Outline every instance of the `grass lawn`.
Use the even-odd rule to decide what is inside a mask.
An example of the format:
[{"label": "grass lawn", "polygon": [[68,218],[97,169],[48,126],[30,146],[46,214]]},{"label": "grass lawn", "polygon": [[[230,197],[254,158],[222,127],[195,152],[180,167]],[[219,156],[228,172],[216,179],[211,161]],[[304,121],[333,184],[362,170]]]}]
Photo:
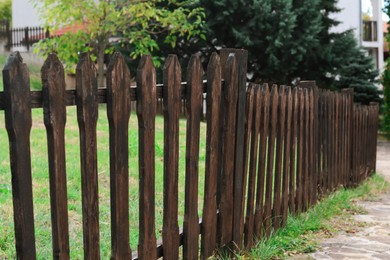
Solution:
[{"label": "grass lawn", "polygon": [[355,221],[351,215],[360,214],[364,214],[364,209],[356,205],[355,200],[375,200],[381,194],[389,190],[389,185],[381,175],[373,175],[359,186],[353,189],[341,189],[331,194],[306,212],[294,217],[290,215],[286,227],[277,231],[267,240],[260,241],[253,249],[247,252],[243,252],[236,257],[240,259],[286,259],[290,256],[295,254],[315,252],[320,239],[330,237],[338,231],[352,232],[364,223]]},{"label": "grass lawn", "polygon": [[[42,109],[33,109],[33,128],[31,134],[31,149],[34,204],[36,238],[38,257],[43,259],[51,256],[51,234],[49,184],[46,134],[43,122],[43,114]],[[76,111],[76,107],[69,107],[67,112],[66,143],[67,181],[71,256],[77,258],[83,256],[81,197],[81,183],[79,149],[79,138]],[[4,114],[1,110],[0,118],[0,169],[0,258],[15,256],[12,204],[11,181],[8,141],[4,123]],[[101,252],[103,260],[110,257],[110,210],[109,187],[109,137],[105,106],[101,105],[99,109],[100,115],[97,128],[98,148],[99,201],[100,219]],[[137,117],[133,113],[130,119],[129,146],[130,224],[130,239],[132,249],[136,249],[138,241],[138,146]],[[160,232],[162,225],[163,203],[163,119],[159,116],[156,120],[156,141],[155,145],[156,157],[156,225],[157,237],[160,237]],[[184,213],[185,161],[185,133],[186,121],[180,120],[180,127],[179,197],[179,226],[182,226]],[[203,204],[205,148],[205,141],[201,142],[201,152],[199,166],[200,179],[199,192],[199,212],[201,212]],[[205,138],[205,125],[202,123],[202,134]]]}]

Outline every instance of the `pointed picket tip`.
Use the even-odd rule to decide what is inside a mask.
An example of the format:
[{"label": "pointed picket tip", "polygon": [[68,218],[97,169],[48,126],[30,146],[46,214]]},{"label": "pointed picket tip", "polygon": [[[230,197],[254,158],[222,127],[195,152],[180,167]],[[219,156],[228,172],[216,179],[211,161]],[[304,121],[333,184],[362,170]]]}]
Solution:
[{"label": "pointed picket tip", "polygon": [[15,67],[17,67],[23,65],[23,59],[19,52],[20,51],[16,51],[16,52],[11,53],[8,58],[6,64],[4,66],[3,71],[7,71],[11,70]]},{"label": "pointed picket tip", "polygon": [[210,58],[207,69],[209,71],[210,69],[220,67],[220,59],[219,55],[215,52],[213,52]]},{"label": "pointed picket tip", "polygon": [[41,73],[42,73],[48,70],[53,67],[56,68],[60,69],[61,67],[63,70],[63,66],[61,62],[58,58],[57,54],[53,53],[50,53],[46,59],[41,69]]},{"label": "pointed picket tip", "polygon": [[150,54],[147,54],[142,56],[138,67],[137,70],[137,72],[146,73],[150,73],[154,68],[155,70],[153,63],[152,58]]},{"label": "pointed picket tip", "polygon": [[275,83],[272,87],[271,92],[272,99],[273,98],[277,98],[278,94],[279,94],[278,87]]},{"label": "pointed picket tip", "polygon": [[163,67],[163,71],[164,71],[172,69],[181,69],[180,63],[178,59],[177,55],[173,54],[169,54],[168,57],[165,62]]},{"label": "pointed picket tip", "polygon": [[[190,59],[188,63],[187,72],[187,77],[193,79],[191,78],[195,75],[192,74],[199,73],[202,77],[204,74],[204,69],[203,69],[200,57],[198,54],[193,54]],[[203,79],[204,78],[200,79],[203,80]],[[190,81],[189,79],[188,81]]]},{"label": "pointed picket tip", "polygon": [[174,97],[175,102],[179,100],[180,98],[181,73],[181,68],[180,63],[176,55],[170,54],[166,60],[166,61],[163,67],[163,77],[164,89],[163,94],[164,98],[164,102],[168,102],[167,97],[168,99],[168,92],[166,91],[168,88],[168,91],[175,92],[175,94],[173,94],[172,98]]},{"label": "pointed picket tip", "polygon": [[111,57],[109,63],[107,67],[107,73],[112,73],[113,71],[120,70],[124,69],[124,71],[129,71],[128,67],[124,58],[122,54],[118,52],[115,52]]},{"label": "pointed picket tip", "polygon": [[[123,55],[118,52],[115,52],[111,57],[107,69],[106,76],[107,74],[106,81],[107,89],[108,89],[114,92],[118,89],[124,86],[130,88],[131,80],[131,74],[129,69],[123,56]],[[118,84],[120,82],[123,84]]]},{"label": "pointed picket tip", "polygon": [[84,52],[79,55],[79,61],[76,67],[76,71],[82,71],[90,69],[92,69],[94,73],[98,73],[97,72],[96,68],[90,57],[90,53],[88,52]]}]

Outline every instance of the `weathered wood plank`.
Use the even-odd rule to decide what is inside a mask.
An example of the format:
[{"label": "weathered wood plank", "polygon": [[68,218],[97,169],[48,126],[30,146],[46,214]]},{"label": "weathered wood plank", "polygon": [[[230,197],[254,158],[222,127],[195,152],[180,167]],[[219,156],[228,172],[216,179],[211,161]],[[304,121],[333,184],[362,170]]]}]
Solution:
[{"label": "weathered wood plank", "polygon": [[257,239],[261,239],[264,231],[263,224],[264,205],[265,187],[266,164],[267,148],[267,140],[269,132],[270,100],[270,94],[268,84],[261,85],[262,105],[259,107],[261,116],[260,123],[260,136],[259,159],[257,177],[257,185],[256,200],[255,217],[254,224],[255,236]]},{"label": "weathered wood plank", "polygon": [[110,155],[110,176],[111,218],[111,259],[129,259],[131,255],[131,250],[129,244],[129,189],[128,134],[131,105],[129,97],[131,76],[130,78],[130,72],[122,55],[115,53],[111,59],[107,71],[107,114],[109,125]]},{"label": "weathered wood plank", "polygon": [[66,176],[65,143],[66,105],[65,107],[65,82],[64,69],[56,54],[50,54],[46,60],[41,70],[42,80],[42,93],[43,101],[44,121],[47,133],[50,188],[51,214],[52,228],[53,259],[69,259],[69,235],[68,214]]},{"label": "weathered wood plank", "polygon": [[183,232],[184,237],[183,248],[183,259],[198,259],[198,245],[200,229],[199,228],[198,205],[198,192],[199,156],[200,128],[200,123],[202,111],[202,86],[203,70],[199,56],[193,55],[190,60],[187,71],[187,80],[188,84],[187,89],[187,119],[186,152],[186,169],[185,192],[185,206]]},{"label": "weathered wood plank", "polygon": [[96,69],[90,58],[89,53],[83,53],[80,57],[76,70],[76,90],[77,118],[79,127],[80,139],[81,178],[82,196],[83,233],[84,249],[84,259],[100,259],[99,234],[99,215],[98,192],[97,154],[96,129],[98,114],[97,89],[97,74]]},{"label": "weathered wood plank", "polygon": [[293,162],[289,172],[289,180],[290,178],[289,187],[289,206],[290,210],[294,215],[296,212],[296,200],[297,188],[296,184],[297,172],[297,158],[298,140],[298,136],[299,130],[298,132],[299,112],[299,103],[298,88],[294,88],[292,94],[293,103],[292,106],[293,111],[292,114],[292,123],[293,121],[291,132],[291,141],[290,158],[290,162]]},{"label": "weathered wood plank", "polygon": [[271,222],[272,214],[272,205],[273,183],[274,168],[275,150],[275,145],[277,129],[278,102],[278,89],[276,85],[272,86],[270,101],[271,99],[270,112],[271,118],[269,126],[268,146],[267,161],[266,185],[265,202],[264,223],[266,236],[269,237],[271,233],[272,229],[272,220]]},{"label": "weathered wood plank", "polygon": [[139,128],[139,180],[140,184],[139,191],[139,234],[138,255],[139,259],[157,259],[156,245],[155,224],[155,138],[156,95],[156,72],[150,55],[144,55],[141,59],[140,63],[137,69],[137,113]]},{"label": "weathered wood plank", "polygon": [[276,155],[275,162],[274,193],[272,218],[274,230],[276,230],[280,227],[281,221],[281,206],[282,208],[281,199],[282,175],[283,151],[283,143],[285,128],[285,120],[286,114],[285,116],[286,110],[285,112],[286,106],[286,86],[281,86],[279,90],[278,114],[277,125],[276,132],[277,130],[275,157]]},{"label": "weathered wood plank", "polygon": [[164,85],[163,92],[164,116],[164,201],[163,222],[162,235],[164,250],[164,259],[178,259],[179,251],[179,230],[177,216],[178,218],[178,171],[179,149],[179,123],[180,107],[181,103],[180,96],[181,69],[180,64],[176,55],[169,55],[165,63],[163,70]]},{"label": "weathered wood plank", "polygon": [[291,162],[290,158],[291,148],[291,143],[292,121],[292,116],[293,112],[292,105],[292,92],[291,87],[288,87],[286,91],[286,116],[284,124],[285,124],[284,143],[283,155],[284,161],[283,160],[282,189],[282,221],[281,225],[284,226],[286,225],[288,213],[289,189],[289,183],[291,180],[289,179],[290,175],[291,168],[294,167],[294,161]]},{"label": "weathered wood plank", "polygon": [[298,126],[297,145],[297,160],[296,183],[296,211],[301,214],[303,207],[302,203],[303,201],[303,195],[304,161],[304,107],[304,93],[303,89],[298,89],[299,109],[298,118],[298,123],[297,128]]},{"label": "weathered wood plank", "polygon": [[202,238],[201,241],[201,258],[205,259],[212,255],[216,246],[217,208],[216,194],[217,188],[217,178],[219,147],[219,114],[221,99],[221,68],[219,56],[215,53],[213,53],[210,59],[207,69],[207,116],[206,156],[205,179],[204,205],[203,208],[203,219],[201,231]]},{"label": "weathered wood plank", "polygon": [[310,117],[309,96],[308,89],[304,89],[304,122],[303,137],[304,147],[303,154],[304,156],[302,186],[303,189],[302,194],[303,194],[302,199],[303,199],[302,204],[302,211],[306,211],[308,207],[309,198],[310,194],[310,174],[309,176],[310,162],[309,148],[310,146],[310,136],[309,121]]},{"label": "weathered wood plank", "polygon": [[[249,160],[250,162],[249,168],[248,179],[248,193],[247,197],[246,218],[244,229],[244,242],[245,248],[249,248],[253,245],[254,239],[253,240],[254,222],[254,199],[256,179],[257,156],[258,146],[258,135],[260,124],[260,113],[259,109],[261,109],[260,104],[261,92],[257,86],[251,83],[247,91],[247,129],[245,139],[245,148],[246,156],[244,157],[245,163]],[[249,141],[250,139],[250,154],[248,151]],[[246,167],[246,172],[248,169],[248,167]]]},{"label": "weathered wood plank", "polygon": [[34,226],[33,199],[32,188],[31,165],[30,142],[30,135],[32,123],[30,100],[30,85],[28,68],[23,62],[19,52],[15,52],[10,55],[3,69],[5,120],[6,129],[8,134],[9,142],[12,183],[12,188],[16,253],[17,259],[35,259],[36,255]]},{"label": "weathered wood plank", "polygon": [[217,241],[220,245],[229,244],[232,240],[233,216],[233,196],[234,188],[233,184],[234,180],[234,168],[236,132],[236,107],[238,95],[237,91],[238,77],[238,73],[236,59],[234,55],[230,55],[228,58],[225,69],[225,88],[222,96],[224,100],[223,103],[225,106],[225,120],[223,121],[222,134],[223,149],[221,161],[221,178],[220,189],[221,197],[219,207],[219,212],[217,224]]}]

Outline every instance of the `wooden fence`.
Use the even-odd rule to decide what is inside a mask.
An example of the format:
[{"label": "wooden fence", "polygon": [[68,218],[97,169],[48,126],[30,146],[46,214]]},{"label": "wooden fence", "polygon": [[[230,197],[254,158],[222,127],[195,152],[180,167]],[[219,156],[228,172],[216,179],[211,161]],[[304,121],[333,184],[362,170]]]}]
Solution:
[{"label": "wooden fence", "polygon": [[9,50],[13,47],[25,47],[29,52],[30,47],[35,43],[42,39],[50,37],[49,32],[43,28],[41,27],[34,27],[14,28],[10,28],[8,25],[8,29],[5,33],[7,36],[7,44],[6,46]]},{"label": "wooden fence", "polygon": [[[170,54],[163,69],[164,81],[162,86],[156,86],[156,73],[150,56],[143,56],[136,73],[137,87],[130,87],[130,73],[122,56],[114,54],[107,71],[107,89],[97,89],[96,70],[87,53],[82,55],[76,71],[76,90],[65,90],[63,68],[56,55],[50,55],[42,68],[43,91],[30,92],[27,69],[18,53],[12,54],[4,68],[4,92],[0,94],[0,108],[5,110],[6,129],[9,135],[14,211],[16,250],[18,259],[36,258],[30,150],[31,108],[44,107],[44,121],[47,131],[52,225],[53,257],[57,259],[70,259],[65,156],[65,134],[66,106],[76,105],[80,136],[81,173],[84,255],[85,259],[100,259],[96,132],[98,103],[106,103],[109,123],[110,150],[111,224],[112,259],[155,259],[162,256],[167,259],[191,259],[206,258],[214,254],[216,248],[227,245],[231,248],[250,248],[259,239],[286,224],[288,211],[295,214],[306,210],[325,194],[343,186],[355,186],[375,170],[376,138],[378,123],[378,105],[363,106],[354,104],[352,90],[333,92],[316,89],[315,82],[303,82],[296,88],[251,84],[246,83],[247,52],[243,50],[223,49],[219,56],[214,53],[209,62],[204,80],[204,73],[199,57],[193,56],[188,64],[186,84],[181,83],[181,68],[176,56]],[[132,101],[136,101],[139,135],[139,235],[138,250],[129,247],[129,217],[128,126]],[[164,128],[164,201],[162,241],[156,240],[155,213],[155,118],[158,98],[163,100]],[[178,141],[179,114],[182,100],[186,101],[187,111],[186,159],[185,177],[185,206],[183,227],[178,226],[178,160],[179,156]],[[198,217],[199,147],[202,96],[207,93],[207,136],[203,207],[202,215]],[[182,244],[183,252],[178,253]]]}]

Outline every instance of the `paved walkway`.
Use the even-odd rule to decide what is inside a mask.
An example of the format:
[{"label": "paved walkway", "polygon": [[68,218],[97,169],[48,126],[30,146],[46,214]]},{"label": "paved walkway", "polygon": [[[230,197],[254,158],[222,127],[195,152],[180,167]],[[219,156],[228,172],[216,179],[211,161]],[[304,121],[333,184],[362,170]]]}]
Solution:
[{"label": "paved walkway", "polygon": [[[320,244],[320,248],[318,252],[303,256],[294,257],[294,259],[333,259],[337,260],[341,259],[345,260],[349,259],[353,260],[364,259],[390,259],[390,192],[377,200],[371,201],[358,202],[358,204],[367,210],[367,214],[352,216],[361,224],[354,233],[341,232],[333,238],[323,240]],[[378,144],[377,167],[377,172],[382,175],[390,182],[390,142],[380,141]]]}]

